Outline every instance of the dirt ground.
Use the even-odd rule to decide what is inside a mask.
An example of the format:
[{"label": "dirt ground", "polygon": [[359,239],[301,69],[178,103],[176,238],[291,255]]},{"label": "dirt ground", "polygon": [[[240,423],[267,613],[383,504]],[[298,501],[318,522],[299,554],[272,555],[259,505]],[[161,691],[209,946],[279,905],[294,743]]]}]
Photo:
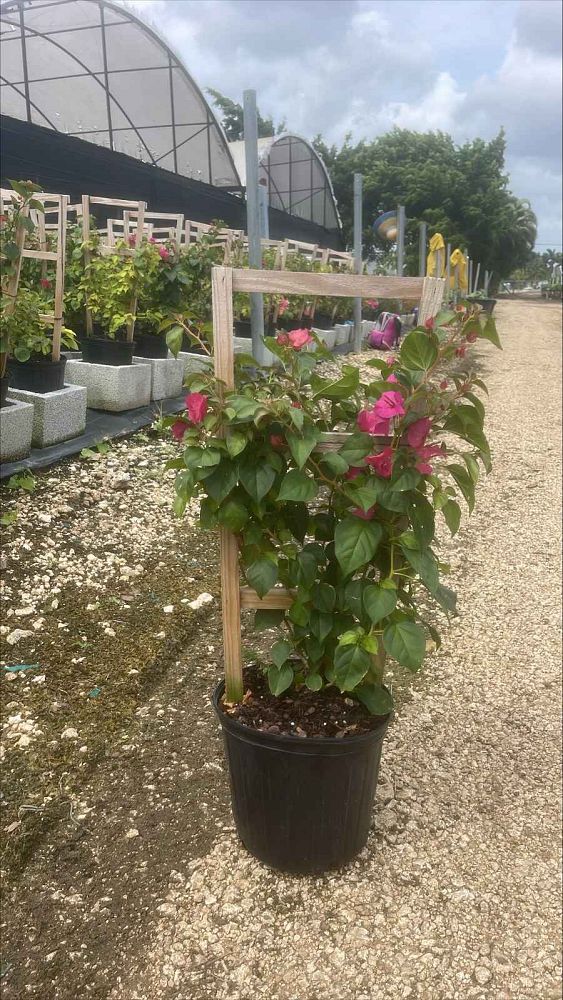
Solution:
[{"label": "dirt ground", "polygon": [[[494,456],[494,473],[479,487],[477,512],[445,548],[462,611],[420,677],[399,689],[399,711],[387,738],[373,829],[363,855],[346,870],[315,879],[282,877],[260,866],[239,847],[233,826],[218,730],[209,697],[222,666],[216,547],[211,536],[195,529],[193,513],[180,523],[171,515],[172,474],[159,475],[174,446],[150,435],[137,435],[96,459],[66,462],[39,476],[36,491],[28,496],[2,489],[3,511],[17,506],[20,517],[7,531],[2,563],[5,590],[0,669],[5,749],[0,820],[3,839],[2,989],[4,1000],[255,1000],[415,1000],[555,1000],[560,996],[557,939],[560,927],[558,887],[560,688],[558,576],[561,308],[553,303],[503,302],[497,306],[503,353],[483,345],[480,359],[490,391],[487,426]],[[32,668],[15,674],[5,668],[19,663]]]}]

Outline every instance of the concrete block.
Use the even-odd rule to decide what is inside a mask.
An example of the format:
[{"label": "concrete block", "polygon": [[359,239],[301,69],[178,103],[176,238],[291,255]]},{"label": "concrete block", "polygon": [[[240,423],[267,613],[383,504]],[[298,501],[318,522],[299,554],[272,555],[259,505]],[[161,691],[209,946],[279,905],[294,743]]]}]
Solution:
[{"label": "concrete block", "polygon": [[12,400],[9,396],[6,404],[0,408],[0,461],[7,462],[23,458],[29,454],[31,447],[34,408],[31,404],[17,400]]},{"label": "concrete block", "polygon": [[183,363],[183,374],[184,378],[189,374],[207,369],[213,367],[213,359],[205,355],[188,352],[179,352],[178,359]]},{"label": "concrete block", "polygon": [[335,344],[340,345],[349,342],[353,331],[353,326],[346,324],[336,324],[334,329],[336,334]]},{"label": "concrete block", "polygon": [[65,375],[66,381],[70,384],[85,386],[87,390],[87,407],[112,412],[120,412],[145,406],[151,402],[151,369],[148,363],[135,362],[130,365],[116,366],[95,364],[71,359],[67,361]]},{"label": "concrete block", "polygon": [[334,348],[336,341],[336,332],[334,329],[324,330],[313,328],[313,332],[317,334],[324,343],[327,349],[331,350]]},{"label": "concrete block", "polygon": [[367,337],[375,326],[376,322],[375,320],[362,320],[362,334],[363,338],[367,338]]},{"label": "concrete block", "polygon": [[10,389],[9,393],[10,397],[33,405],[34,410],[33,419],[32,442],[34,447],[43,448],[76,437],[84,432],[86,423],[87,389],[81,385],[65,385],[62,389],[42,394],[24,390]]},{"label": "concrete block", "polygon": [[181,393],[184,377],[184,362],[179,358],[174,358],[170,353],[168,358],[157,359],[134,356],[133,361],[138,363],[151,365],[151,400],[159,400],[177,396]]}]

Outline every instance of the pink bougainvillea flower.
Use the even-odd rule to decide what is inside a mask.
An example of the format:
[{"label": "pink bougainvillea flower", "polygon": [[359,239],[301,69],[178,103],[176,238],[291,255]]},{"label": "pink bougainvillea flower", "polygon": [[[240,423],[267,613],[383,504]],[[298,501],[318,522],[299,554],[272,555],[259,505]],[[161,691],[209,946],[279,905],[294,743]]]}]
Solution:
[{"label": "pink bougainvillea flower", "polygon": [[346,473],[344,478],[347,480],[353,480],[363,473],[364,469],[357,467],[350,467]]},{"label": "pink bougainvillea flower", "polygon": [[206,415],[208,408],[208,397],[203,394],[195,392],[187,395],[185,401],[189,419],[192,423],[197,424],[202,422]]},{"label": "pink bougainvillea flower", "polygon": [[416,469],[423,474],[431,475],[433,469],[428,460],[440,454],[445,454],[445,448],[441,445],[424,445],[416,449],[417,459],[415,466]]},{"label": "pink bougainvillea flower", "polygon": [[45,278],[41,278],[43,279],[40,279],[40,286],[45,289],[50,289],[52,284],[50,280]]},{"label": "pink bougainvillea flower", "polygon": [[370,520],[374,518],[376,513],[376,506],[374,506],[365,511],[361,508],[357,508],[353,509],[351,513],[355,516],[360,518],[364,520]]},{"label": "pink bougainvillea flower", "polygon": [[405,414],[404,404],[402,395],[396,391],[386,391],[382,395],[375,404],[373,410],[377,417],[388,420]]},{"label": "pink bougainvillea flower", "polygon": [[270,444],[275,448],[282,447],[285,443],[284,437],[273,433],[270,437]]},{"label": "pink bougainvillea flower", "polygon": [[7,216],[3,214],[1,215],[0,216],[0,224],[4,224],[7,220]]},{"label": "pink bougainvillea flower", "polygon": [[425,320],[424,325],[427,330],[433,330],[434,328],[435,323],[434,318],[430,317]]},{"label": "pink bougainvillea flower", "polygon": [[447,389],[449,384],[447,379],[445,379],[441,381],[439,385],[440,389],[445,390]]},{"label": "pink bougainvillea flower", "polygon": [[133,234],[128,237],[128,243],[130,247],[134,247],[136,244],[136,238]]},{"label": "pink bougainvillea flower", "polygon": [[389,367],[393,366],[396,362],[397,359],[393,356],[390,356],[384,360],[388,367]]},{"label": "pink bougainvillea flower", "polygon": [[466,339],[468,343],[475,343],[477,339],[478,335],[477,332],[473,331],[466,335]]},{"label": "pink bougainvillea flower", "polygon": [[276,337],[276,342],[281,346],[289,346],[289,338],[287,333],[279,333]]},{"label": "pink bougainvillea flower", "polygon": [[150,237],[148,240],[148,243],[154,244],[156,243],[156,239],[154,237]]},{"label": "pink bougainvillea flower", "polygon": [[168,261],[170,258],[170,254],[169,250],[165,247],[161,245],[158,249],[158,251],[159,255],[163,261]]},{"label": "pink bougainvillea flower", "polygon": [[300,350],[309,343],[313,341],[313,338],[307,329],[303,328],[301,329],[297,329],[289,332],[288,337],[291,347],[295,350]]},{"label": "pink bougainvillea flower", "polygon": [[357,418],[357,425],[360,430],[372,435],[380,435],[387,436],[389,432],[389,419],[381,419],[375,412],[375,408],[371,408],[373,409],[360,411]]},{"label": "pink bougainvillea flower", "polygon": [[180,420],[174,422],[171,426],[171,431],[174,438],[178,441],[182,441],[185,434],[188,429],[188,427],[186,423]]},{"label": "pink bougainvillea flower", "polygon": [[389,382],[394,383],[398,383],[398,379],[394,373],[392,373],[387,377],[386,381]]},{"label": "pink bougainvillea flower", "polygon": [[455,352],[456,356],[460,358],[464,358],[466,354],[466,349],[465,345],[462,345],[457,348]]},{"label": "pink bougainvillea flower", "polygon": [[374,310],[378,308],[379,304],[378,300],[370,299],[366,301],[366,305],[370,308]]},{"label": "pink bougainvillea flower", "polygon": [[282,316],[289,306],[289,300],[286,298],[282,298],[279,304],[278,309],[278,316]]},{"label": "pink bougainvillea flower", "polygon": [[388,478],[392,475],[394,452],[391,447],[385,447],[380,453],[369,456],[365,459],[366,463],[371,466],[378,475],[383,478]]},{"label": "pink bougainvillea flower", "polygon": [[407,430],[405,437],[408,444],[413,448],[418,448],[423,445],[429,432],[432,423],[430,418],[421,418],[412,423]]}]

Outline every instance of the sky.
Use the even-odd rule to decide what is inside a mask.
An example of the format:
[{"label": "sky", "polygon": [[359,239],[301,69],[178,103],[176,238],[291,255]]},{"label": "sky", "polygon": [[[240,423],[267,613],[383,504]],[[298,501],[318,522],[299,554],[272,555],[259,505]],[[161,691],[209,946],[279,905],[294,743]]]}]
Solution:
[{"label": "sky", "polygon": [[202,89],[211,87],[240,102],[244,89],[256,89],[261,113],[287,122],[287,129],[311,138],[320,132],[326,141],[340,144],[350,132],[354,141],[372,138],[396,126],[422,131],[437,130],[448,132],[460,143],[478,136],[489,140],[504,126],[507,139],[507,169],[514,194],[529,199],[539,219],[537,250],[561,249],[561,0],[135,0],[128,5],[160,31]]}]

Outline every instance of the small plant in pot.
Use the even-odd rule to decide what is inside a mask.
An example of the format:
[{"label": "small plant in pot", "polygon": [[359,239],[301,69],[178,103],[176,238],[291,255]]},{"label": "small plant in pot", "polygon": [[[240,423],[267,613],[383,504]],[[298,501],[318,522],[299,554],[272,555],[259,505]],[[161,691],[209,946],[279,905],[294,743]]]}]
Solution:
[{"label": "small plant in pot", "polygon": [[373,380],[363,382],[358,367],[343,365],[341,378],[323,378],[315,373],[316,357],[327,357],[320,344],[315,355],[304,350],[315,336],[302,328],[264,341],[283,363],[275,372],[239,364],[233,391],[203,373],[190,377],[185,414],[169,420],[183,453],[168,465],[177,469],[175,510],[180,515],[190,500],[200,499],[200,525],[236,537],[241,574],[264,605],[254,615],[257,630],[278,629],[278,636],[242,675],[230,672],[214,693],[214,705],[224,733],[235,819],[242,842],[258,859],[280,870],[311,874],[346,863],[363,848],[368,834],[383,738],[393,710],[393,669],[419,670],[429,647],[440,643],[429,606],[451,615],[455,610],[455,595],[439,578],[446,571],[435,551],[438,522],[455,535],[461,519],[460,496],[472,510],[481,466],[490,471],[489,448],[483,430],[484,407],[475,390],[486,388],[471,368],[445,378],[443,366],[462,363],[471,343],[482,337],[500,346],[492,319],[482,322],[472,309],[440,314],[434,323],[409,333],[396,357],[366,363],[375,370]]},{"label": "small plant in pot", "polygon": [[[6,316],[3,310],[0,320],[1,339],[9,345],[8,369],[9,384],[14,388],[41,393],[52,392],[63,388],[66,358],[62,357],[55,361],[52,357],[52,337],[47,325],[40,317],[46,306],[40,294],[25,288],[19,288],[14,309]],[[76,351],[77,345],[73,332],[63,327],[61,333],[61,344],[67,349]]]},{"label": "small plant in pot", "polygon": [[497,300],[494,298],[487,295],[484,290],[481,290],[468,294],[466,297],[467,302],[479,305],[488,315],[492,315]]}]

